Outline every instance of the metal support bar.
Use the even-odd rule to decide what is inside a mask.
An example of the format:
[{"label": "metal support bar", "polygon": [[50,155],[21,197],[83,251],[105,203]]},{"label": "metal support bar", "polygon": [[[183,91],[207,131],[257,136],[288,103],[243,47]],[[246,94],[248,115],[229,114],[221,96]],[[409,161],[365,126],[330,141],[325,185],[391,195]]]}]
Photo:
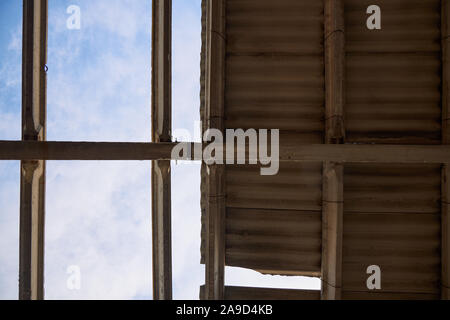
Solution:
[{"label": "metal support bar", "polygon": [[[325,144],[341,144],[345,142],[344,108],[345,104],[345,39],[344,6],[342,0],[325,0],[325,32],[324,36],[325,48],[325,78],[326,100],[326,121]],[[344,167],[342,163],[332,162],[325,162],[323,168],[323,182],[322,229],[322,285],[321,298],[329,300],[341,299],[342,275],[343,208],[343,175]]]},{"label": "metal support bar", "polygon": [[[226,185],[225,178],[225,165],[214,164],[207,167],[206,189],[207,193],[206,214],[206,241],[205,264],[205,298],[209,300],[222,300],[224,296],[225,241],[225,217],[226,213],[225,202]],[[226,46],[225,39],[226,35],[225,26],[225,0],[208,0],[206,6],[206,61],[205,94],[206,98],[205,115],[207,122],[205,127],[219,130],[224,134],[225,74],[225,51]]]},{"label": "metal support bar", "polygon": [[[152,131],[152,141],[156,143],[165,142],[171,142],[171,64],[172,0],[153,0],[152,17]],[[172,268],[171,245],[171,171],[170,160],[158,160],[152,162],[152,226],[153,248],[153,300],[172,300]]]},{"label": "metal support bar", "polygon": [[[22,158],[21,168],[20,220],[19,300],[44,300],[44,228],[45,206],[45,161],[41,159],[27,160]],[[47,56],[47,0],[23,0],[23,36],[22,59],[22,140],[45,141],[46,137],[46,77],[45,68]]]},{"label": "metal support bar", "polygon": [[325,143],[343,143],[345,138],[344,112],[345,100],[345,38],[344,5],[342,0],[325,0],[325,24],[324,28],[325,60],[325,77],[326,105],[325,111],[326,123]]},{"label": "metal support bar", "polygon": [[442,166],[442,191],[441,196],[442,200],[441,211],[441,239],[442,243],[441,248],[441,297],[444,300],[450,300],[450,238],[449,234],[450,230],[450,189],[449,185],[450,173],[450,167],[448,164]]},{"label": "metal support bar", "polygon": [[[112,160],[117,161],[172,160],[172,150],[178,143],[138,143],[96,142],[47,142],[25,141],[0,141],[0,160]],[[280,146],[279,153],[279,161],[310,162],[342,162],[365,163],[394,163],[427,164],[441,164],[450,162],[450,145],[358,145],[350,144],[346,145],[340,144],[310,144],[312,145]],[[175,160],[203,160],[192,152],[192,154]],[[200,143],[186,143],[187,149],[201,148]],[[224,145],[224,154],[226,154],[226,149]]]},{"label": "metal support bar", "polygon": [[337,300],[341,299],[342,278],[342,255],[343,233],[343,174],[344,168],[342,164],[336,163],[326,162],[323,167],[323,187],[322,232],[322,293],[321,298],[324,300]]},{"label": "metal support bar", "polygon": [[[450,17],[450,5],[447,0],[443,0],[441,8],[441,26],[442,48],[442,109],[442,145],[450,145],[449,113],[450,109],[450,46],[449,48],[450,25],[449,21]],[[448,163],[442,167],[442,174],[441,183],[442,187],[441,226],[442,239],[441,248],[441,263],[442,267],[441,278],[441,299],[450,300],[450,239],[449,234],[450,230],[450,189],[449,185],[450,173],[450,168]]]}]

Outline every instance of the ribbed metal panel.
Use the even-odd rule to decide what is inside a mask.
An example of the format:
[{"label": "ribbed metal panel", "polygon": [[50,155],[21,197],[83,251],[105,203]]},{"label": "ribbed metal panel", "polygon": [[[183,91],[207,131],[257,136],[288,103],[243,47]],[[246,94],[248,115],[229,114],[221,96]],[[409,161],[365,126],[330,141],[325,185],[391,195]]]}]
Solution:
[{"label": "ribbed metal panel", "polygon": [[[227,128],[280,129],[280,144],[322,143],[324,128],[324,65],[323,42],[323,2],[304,0],[227,0],[227,10],[227,47],[225,105],[225,124]],[[261,176],[259,166],[227,166],[226,181],[227,228],[226,233],[226,265],[249,268],[264,272],[278,274],[300,274],[320,272],[321,239],[321,204],[322,164],[308,164],[282,163],[276,176]]]},{"label": "ribbed metal panel", "polygon": [[440,300],[440,294],[428,293],[409,293],[387,292],[368,292],[350,291],[346,291],[342,293],[342,299],[349,300],[420,300],[418,301],[427,300]]},{"label": "ribbed metal panel", "polygon": [[343,291],[369,291],[365,283],[369,276],[366,272],[366,268],[371,265],[378,265],[381,269],[381,291],[377,291],[380,299],[383,293],[398,292],[439,294],[440,288],[440,166],[373,165],[345,165],[344,185],[343,260]]},{"label": "ribbed metal panel", "polygon": [[278,53],[301,54],[323,54],[323,1],[297,0],[227,0],[227,52],[235,54],[271,54]]},{"label": "ribbed metal panel", "polygon": [[[320,290],[306,290],[284,289],[263,288],[253,287],[245,287],[229,286],[225,286],[225,291],[224,300],[320,300]],[[200,300],[205,300],[205,286],[200,286]]]},{"label": "ribbed metal panel", "polygon": [[345,212],[387,213],[391,212],[420,213],[440,213],[440,166],[416,165],[403,165],[379,164],[375,165],[355,164],[345,166],[344,183]]},{"label": "ribbed metal panel", "polygon": [[301,274],[307,272],[319,272],[321,256],[321,212],[307,211],[270,210],[246,209],[238,209],[228,208],[227,212],[226,239],[226,257],[227,265],[250,268],[269,273]]},{"label": "ribbed metal panel", "polygon": [[[345,0],[346,38],[346,51],[350,53],[359,53],[364,52],[383,53],[390,52],[403,53],[426,52],[440,52],[440,18],[441,0],[435,0]],[[381,16],[382,26],[381,30],[368,30],[366,26],[366,21],[369,16],[365,12],[370,5],[378,5],[382,10]]]},{"label": "ribbed metal panel", "polygon": [[[345,110],[346,143],[429,144],[441,144],[441,64],[440,0],[345,0],[346,99]],[[323,1],[295,0],[226,0],[226,35],[225,124],[227,128],[281,129],[280,144],[323,143],[324,123],[324,96]],[[424,299],[439,298],[441,258],[440,167],[428,165],[366,164],[345,164],[344,180],[343,258],[342,269],[344,299]],[[274,274],[312,274],[320,272],[321,254],[322,163],[281,163],[278,176],[261,176],[259,166],[239,165],[226,165],[226,265],[247,268]],[[382,30],[372,30],[366,28],[366,8],[374,3],[382,8]],[[382,290],[375,292],[368,290],[366,268],[371,265],[381,266]],[[236,294],[251,294],[239,288]],[[259,293],[262,298],[271,292]]]},{"label": "ribbed metal panel", "polygon": [[279,129],[283,131],[295,131],[299,133],[314,133],[320,138],[323,133],[323,118],[324,110],[323,106],[324,92],[323,56],[269,56],[232,56],[227,59],[226,106],[226,127],[231,128],[256,128]]},{"label": "ribbed metal panel", "polygon": [[[346,98],[347,102],[345,106],[347,142],[370,143],[425,144],[439,144],[441,135],[441,92],[440,0],[380,0],[376,1],[366,0],[345,0],[346,42]],[[381,18],[382,30],[368,30],[365,23],[368,16],[365,12],[368,6],[374,4],[379,5],[382,11]]]},{"label": "ribbed metal panel", "polygon": [[[441,67],[440,26],[440,1],[394,0],[367,1],[363,0],[345,0],[346,35],[346,141],[353,143],[439,144],[441,140]],[[438,298],[440,290],[440,166],[372,165],[345,165],[344,182],[343,299],[421,299]],[[371,4],[380,5],[382,12],[382,30],[367,30],[365,10]],[[381,269],[381,291],[369,292],[366,283],[366,267],[377,264]]]},{"label": "ribbed metal panel", "polygon": [[274,209],[297,210],[313,210],[320,211],[322,195],[321,186],[322,180],[321,176],[322,168],[321,164],[311,163],[280,163],[280,169],[278,174],[273,176],[261,176],[259,167],[255,165],[227,166],[227,207],[232,208],[243,208]]},{"label": "ribbed metal panel", "polygon": [[[323,45],[323,1],[291,0],[272,1],[268,0],[227,0],[227,47],[225,124],[229,128],[250,128],[279,129],[283,132],[294,132],[298,134],[297,143],[303,141],[303,135],[316,135],[316,141],[321,143],[324,127],[323,119],[324,111],[324,68]],[[310,137],[305,137],[307,143],[310,143]],[[283,138],[280,143],[286,143]]]},{"label": "ribbed metal panel", "polygon": [[227,286],[225,289],[225,300],[320,300],[320,290],[302,290],[282,289],[260,288],[241,287]]}]

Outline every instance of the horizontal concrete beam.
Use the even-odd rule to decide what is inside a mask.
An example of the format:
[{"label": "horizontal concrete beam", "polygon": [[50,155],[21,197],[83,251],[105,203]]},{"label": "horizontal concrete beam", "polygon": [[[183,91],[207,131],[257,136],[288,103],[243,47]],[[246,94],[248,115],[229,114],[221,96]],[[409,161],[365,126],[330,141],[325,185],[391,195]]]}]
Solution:
[{"label": "horizontal concrete beam", "polygon": [[[171,153],[177,143],[138,143],[116,142],[67,142],[21,141],[0,141],[0,160],[138,160],[181,160],[172,158]],[[336,162],[377,163],[450,163],[450,145],[359,145],[353,144],[341,145],[313,144],[311,145],[280,146],[280,161],[317,162],[325,161]],[[199,156],[194,156],[194,151],[192,157],[183,158],[183,160],[201,160]],[[202,147],[199,143],[188,143],[191,149]]]},{"label": "horizontal concrete beam", "polygon": [[0,141],[0,160],[170,160],[172,149],[176,143],[139,143],[95,142],[48,142],[26,141]]}]

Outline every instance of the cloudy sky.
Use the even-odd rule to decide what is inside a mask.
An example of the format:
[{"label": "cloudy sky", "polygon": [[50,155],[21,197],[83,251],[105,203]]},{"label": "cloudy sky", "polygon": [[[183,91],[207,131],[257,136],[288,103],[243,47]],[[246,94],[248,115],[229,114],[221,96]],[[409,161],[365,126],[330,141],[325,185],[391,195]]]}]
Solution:
[{"label": "cloudy sky", "polygon": [[[96,141],[150,141],[151,131],[150,104],[151,0],[49,0],[47,140]],[[151,194],[149,162],[48,162],[47,174],[45,269],[45,295],[47,299],[148,299],[152,298],[151,279]],[[200,264],[200,181],[199,164],[174,164],[172,171],[172,197],[173,271],[174,299],[197,299],[200,285],[204,283],[204,268]],[[173,127],[190,131],[193,135],[194,123],[199,120],[199,86],[200,24],[200,0],[173,0]],[[1,0],[0,5],[0,140],[18,140],[21,136],[21,45],[22,7],[20,0]],[[18,263],[19,161],[6,162],[0,163],[0,299],[17,299]],[[226,284],[287,288],[319,288],[320,284],[317,279],[262,276],[254,271],[226,268]],[[71,4],[81,8],[81,30],[69,30],[65,23],[70,15],[66,11]],[[71,291],[67,285],[68,276],[67,269],[71,266],[78,266],[81,272],[81,289]]]}]

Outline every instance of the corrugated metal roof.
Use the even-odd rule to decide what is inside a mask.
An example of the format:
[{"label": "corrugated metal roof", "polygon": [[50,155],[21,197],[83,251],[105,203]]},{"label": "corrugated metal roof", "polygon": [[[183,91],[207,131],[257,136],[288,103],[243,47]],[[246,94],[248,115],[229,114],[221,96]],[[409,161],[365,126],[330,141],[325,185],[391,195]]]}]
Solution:
[{"label": "corrugated metal roof", "polygon": [[[441,49],[440,0],[414,1],[399,0],[387,1],[349,0],[345,2],[346,42],[346,103],[345,107],[346,125],[346,142],[369,143],[423,144],[441,144]],[[382,7],[382,29],[367,33],[365,9],[373,3]]]},{"label": "corrugated metal roof", "polygon": [[[441,144],[442,115],[441,0],[345,0],[346,67],[345,72],[346,95],[345,114],[346,143],[419,144]],[[325,110],[324,19],[323,1],[295,0],[227,0],[226,21],[225,123],[227,128],[280,128],[280,144],[323,143]],[[441,167],[437,165],[361,164],[344,164],[344,181],[343,261],[342,265],[343,287],[342,298],[395,299],[417,299],[440,298],[441,285]],[[226,165],[226,265],[248,268],[272,274],[319,274],[321,265],[322,209],[322,163],[282,163],[277,176],[260,176],[258,166],[240,165]],[[368,265],[381,265],[383,279],[381,292],[370,292],[366,286]],[[366,8],[374,3],[382,8],[382,29],[367,33]],[[202,228],[202,256],[206,233]],[[206,192],[202,186],[202,198]]]}]

